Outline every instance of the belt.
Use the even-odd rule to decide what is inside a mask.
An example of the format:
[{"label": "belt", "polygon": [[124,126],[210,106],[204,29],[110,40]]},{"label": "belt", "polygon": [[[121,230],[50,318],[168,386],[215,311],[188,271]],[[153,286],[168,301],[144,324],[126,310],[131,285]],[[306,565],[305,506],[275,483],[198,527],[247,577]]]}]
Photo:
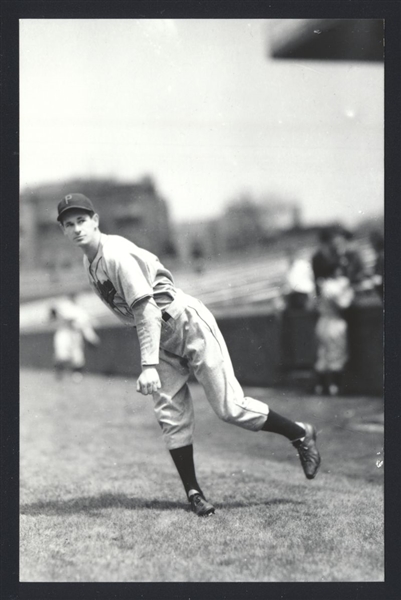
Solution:
[{"label": "belt", "polygon": [[175,297],[173,301],[168,305],[164,308],[166,309],[162,311],[162,319],[166,322],[171,319],[175,320],[178,319],[184,310],[186,305],[186,295],[180,290],[176,289],[175,293]]}]

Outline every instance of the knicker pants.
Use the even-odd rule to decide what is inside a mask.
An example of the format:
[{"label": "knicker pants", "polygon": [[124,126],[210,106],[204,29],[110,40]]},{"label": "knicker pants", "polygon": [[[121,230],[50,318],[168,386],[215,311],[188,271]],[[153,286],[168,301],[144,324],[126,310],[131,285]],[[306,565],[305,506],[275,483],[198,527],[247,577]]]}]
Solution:
[{"label": "knicker pants", "polygon": [[193,443],[194,424],[194,411],[188,383],[191,371],[202,386],[208,400],[218,417],[225,421],[253,431],[259,431],[265,422],[269,411],[267,404],[250,397],[245,397],[242,389],[234,374],[232,363],[223,337],[211,312],[198,300],[179,291],[176,298],[166,311],[171,317],[166,321],[162,320],[162,327],[158,370],[161,382],[161,391],[153,394],[155,414],[160,425],[167,448],[172,449],[188,445]]},{"label": "knicker pants", "polygon": [[318,343],[317,355],[317,359],[315,364],[315,368],[317,372],[343,371],[348,359],[348,350],[347,327],[346,321],[339,317],[328,315],[323,315],[319,317],[316,326],[316,335]]}]

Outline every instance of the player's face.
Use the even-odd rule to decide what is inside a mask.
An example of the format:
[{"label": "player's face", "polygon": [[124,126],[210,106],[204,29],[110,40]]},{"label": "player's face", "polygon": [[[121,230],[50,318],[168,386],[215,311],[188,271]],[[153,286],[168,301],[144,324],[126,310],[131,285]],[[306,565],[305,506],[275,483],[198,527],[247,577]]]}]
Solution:
[{"label": "player's face", "polygon": [[62,226],[64,233],[71,242],[78,247],[89,246],[96,242],[99,231],[99,221],[97,213],[92,216],[87,212],[79,209],[70,209],[67,213],[63,220]]}]

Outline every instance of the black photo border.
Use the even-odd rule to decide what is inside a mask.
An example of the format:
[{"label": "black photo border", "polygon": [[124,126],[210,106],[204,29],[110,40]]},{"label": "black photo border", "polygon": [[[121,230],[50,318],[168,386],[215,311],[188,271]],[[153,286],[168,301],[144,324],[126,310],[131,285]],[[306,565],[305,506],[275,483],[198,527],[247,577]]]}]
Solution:
[{"label": "black photo border", "polygon": [[[1,402],[0,437],[1,449],[0,542],[1,546],[0,597],[9,600],[79,600],[167,598],[174,600],[261,598],[337,600],[349,598],[353,600],[394,600],[401,597],[401,518],[400,468],[401,460],[401,355],[400,351],[401,331],[400,263],[401,259],[400,115],[401,0],[385,1],[310,1],[200,0],[194,2],[190,0],[72,1],[1,1],[1,169],[0,173],[1,277]],[[256,18],[318,18],[385,19],[385,308],[384,312],[385,378],[385,582],[286,583],[20,583],[18,575],[19,551],[19,253],[19,48],[18,19],[51,19],[79,18]]]}]

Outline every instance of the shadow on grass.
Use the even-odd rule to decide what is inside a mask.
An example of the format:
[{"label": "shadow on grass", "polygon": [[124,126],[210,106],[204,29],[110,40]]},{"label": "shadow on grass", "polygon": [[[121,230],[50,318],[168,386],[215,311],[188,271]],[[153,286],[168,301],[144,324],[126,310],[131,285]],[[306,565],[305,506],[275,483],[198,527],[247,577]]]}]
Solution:
[{"label": "shadow on grass", "polygon": [[289,504],[294,505],[302,505],[306,502],[301,501],[286,499],[273,499],[269,501],[249,502],[251,501],[239,501],[218,503],[214,503],[215,509],[224,509],[245,508],[249,508],[255,506],[264,506],[266,507],[280,505],[285,505]]},{"label": "shadow on grass", "polygon": [[[131,497],[121,494],[103,494],[97,497],[82,497],[69,500],[62,500],[40,501],[29,504],[21,505],[20,512],[23,515],[36,516],[34,515],[52,516],[85,513],[90,515],[92,513],[96,514],[99,510],[113,508],[119,508],[131,510],[146,509],[163,510],[167,511],[176,509],[189,510],[189,504],[186,502],[179,502],[164,500],[151,500]],[[300,505],[305,503],[300,501],[285,499],[274,499],[270,501],[255,502],[243,501],[236,501],[220,503],[215,504],[216,508],[232,509],[237,508],[244,508],[254,506],[271,506],[285,504]]]},{"label": "shadow on grass", "polygon": [[34,503],[22,505],[20,510],[21,514],[30,515],[37,515],[41,514],[47,516],[61,515],[81,513],[87,513],[104,509],[115,508],[119,508],[131,510],[144,509],[167,510],[182,509],[188,505],[182,502],[167,501],[161,500],[150,500],[132,497],[121,494],[102,494],[97,497],[81,497],[68,500],[62,500],[40,501]]}]

